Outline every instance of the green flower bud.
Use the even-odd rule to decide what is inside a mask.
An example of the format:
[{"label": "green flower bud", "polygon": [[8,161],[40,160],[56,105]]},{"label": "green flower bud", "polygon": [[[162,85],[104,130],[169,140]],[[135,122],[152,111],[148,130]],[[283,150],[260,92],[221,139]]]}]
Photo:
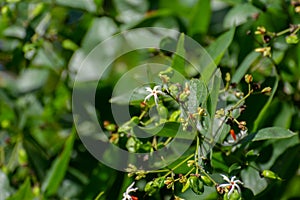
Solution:
[{"label": "green flower bud", "polygon": [[231,77],[230,73],[226,73],[225,80],[226,82],[230,82],[231,78]]},{"label": "green flower bud", "polygon": [[298,37],[296,37],[298,36],[293,34],[291,35],[290,35],[285,38],[286,42],[286,43],[291,44],[297,44],[299,41]]},{"label": "green flower bud", "polygon": [[156,178],[153,182],[153,186],[158,188],[162,188],[164,185],[165,177],[158,177],[160,178]]},{"label": "green flower bud", "polygon": [[174,69],[171,67],[170,67],[165,70],[160,72],[159,75],[159,76],[163,76],[164,75],[169,77],[170,79],[174,74]]},{"label": "green flower bud", "polygon": [[184,102],[188,100],[188,98],[189,94],[188,94],[184,92],[180,94],[179,99],[180,101]]},{"label": "green flower bud", "polygon": [[169,86],[169,90],[171,94],[172,95],[176,97],[178,95],[179,91],[179,89],[177,85],[175,84],[173,84]]},{"label": "green flower bud", "polygon": [[163,119],[167,119],[168,113],[168,109],[164,106],[160,104],[158,107],[158,110],[157,108],[159,116]]},{"label": "green flower bud", "polygon": [[183,193],[190,187],[190,183],[188,180],[183,186],[181,192]]},{"label": "green flower bud", "polygon": [[18,161],[20,165],[26,165],[28,160],[26,151],[24,149],[20,149],[18,152]]},{"label": "green flower bud", "polygon": [[149,196],[152,196],[157,190],[157,188],[153,186],[153,181],[151,181],[147,183],[144,189],[145,192],[148,193]]},{"label": "green flower bud", "polygon": [[171,122],[175,122],[178,121],[179,117],[181,113],[181,111],[179,110],[175,111],[170,115],[169,121]]},{"label": "green flower bud", "polygon": [[105,129],[109,131],[113,131],[112,132],[116,131],[116,125],[114,124],[110,124],[106,126],[105,125]]},{"label": "green flower bud", "polygon": [[223,197],[223,200],[241,200],[242,199],[240,195],[237,190],[234,190],[232,194],[229,196],[228,195],[227,191]]},{"label": "green flower bud", "polygon": [[262,177],[273,179],[280,180],[282,180],[277,174],[270,170],[263,170],[263,172],[261,174]]},{"label": "green flower bud", "polygon": [[204,191],[204,185],[203,183],[198,177],[194,176],[190,176],[188,180],[190,187],[195,194],[199,195],[203,193]]},{"label": "green flower bud", "polygon": [[211,179],[204,175],[201,175],[200,178],[203,182],[205,185],[209,186],[213,186],[214,184]]}]

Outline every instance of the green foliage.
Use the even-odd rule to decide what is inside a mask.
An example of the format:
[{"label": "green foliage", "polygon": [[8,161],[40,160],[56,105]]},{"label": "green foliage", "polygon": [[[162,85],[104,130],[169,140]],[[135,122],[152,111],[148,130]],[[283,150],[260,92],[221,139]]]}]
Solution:
[{"label": "green foliage", "polygon": [[[300,1],[234,0],[153,1],[149,0],[132,1],[120,0],[56,0],[34,1],[7,0],[1,2],[0,35],[0,200],[47,199],[121,199],[127,185],[135,179],[138,190],[129,194],[143,199],[300,199],[299,161],[300,99],[300,46],[299,42],[300,18]],[[145,27],[162,27],[177,30],[181,33],[178,38],[166,37],[160,41],[160,47],[166,50],[150,49],[133,51],[116,59],[97,84],[96,106],[99,124],[104,127],[110,143],[132,153],[150,153],[166,147],[176,138],[184,142],[193,141],[182,157],[161,170],[147,171],[129,166],[129,173],[119,172],[100,163],[90,155],[76,134],[72,112],[72,92],[75,75],[88,54],[101,42],[121,31]],[[119,124],[114,120],[110,109],[112,103],[121,107],[127,103],[126,95],[111,97],[112,89],[126,72],[143,63],[150,63],[158,60],[170,68],[163,68],[157,72],[147,71],[149,76],[154,74],[148,86],[160,85],[164,95],[158,95],[158,104],[151,98],[147,102],[144,88],[134,91],[130,100],[130,114],[132,118]],[[211,59],[202,56],[203,51],[190,64],[187,58],[194,47],[188,44],[189,36],[204,47]],[[219,175],[224,174],[242,181],[240,194],[237,188],[230,192],[231,186],[219,186],[228,182]],[[97,59],[89,61],[88,65],[98,65]],[[200,73],[191,66],[196,63],[200,66]],[[148,137],[142,138],[136,136],[141,132]],[[114,47],[101,50],[110,53]],[[108,152],[103,152],[113,159],[117,159]],[[168,161],[173,158],[163,158],[161,163]],[[88,73],[94,74],[99,69],[94,69]]]}]

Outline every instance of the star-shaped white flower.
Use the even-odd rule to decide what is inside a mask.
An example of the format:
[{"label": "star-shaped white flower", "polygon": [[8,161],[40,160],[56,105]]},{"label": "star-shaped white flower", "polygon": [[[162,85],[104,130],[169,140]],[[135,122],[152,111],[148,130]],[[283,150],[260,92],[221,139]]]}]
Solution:
[{"label": "star-shaped white flower", "polygon": [[130,194],[128,193],[134,192],[139,189],[137,188],[133,188],[133,187],[135,183],[134,181],[128,188],[127,188],[125,193],[123,193],[123,197],[122,200],[133,200]]},{"label": "star-shaped white flower", "polygon": [[239,180],[235,180],[236,178],[236,176],[231,177],[231,179],[230,179],[226,176],[222,174],[221,175],[226,182],[227,182],[229,183],[220,184],[219,187],[229,189],[228,195],[228,199],[229,199],[231,194],[233,193],[235,188],[237,189],[240,194],[241,192],[241,190],[238,184],[244,184]]},{"label": "star-shaped white flower", "polygon": [[161,91],[161,86],[158,85],[156,86],[152,89],[150,87],[146,87],[146,91],[150,93],[150,94],[145,97],[144,102],[145,102],[151,98],[153,95],[155,103],[157,106],[158,104],[158,94],[165,95],[165,93]]}]

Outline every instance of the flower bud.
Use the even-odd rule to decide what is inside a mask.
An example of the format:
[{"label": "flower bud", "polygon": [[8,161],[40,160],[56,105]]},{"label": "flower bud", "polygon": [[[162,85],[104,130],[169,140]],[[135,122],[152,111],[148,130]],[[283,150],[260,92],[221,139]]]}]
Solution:
[{"label": "flower bud", "polygon": [[225,77],[225,81],[228,82],[230,82],[231,78],[230,73],[227,72]]},{"label": "flower bud", "polygon": [[264,57],[271,57],[271,47],[265,47],[261,48],[256,48],[255,51],[256,52],[262,53]]},{"label": "flower bud", "polygon": [[171,67],[167,68],[166,70],[159,72],[159,75],[160,77],[164,75],[170,78],[174,75],[174,69]]},{"label": "flower bud", "polygon": [[157,111],[158,109],[158,112],[159,116],[163,119],[167,119],[168,114],[168,110],[165,106],[161,105],[159,105]]},{"label": "flower bud", "polygon": [[263,170],[263,172],[261,174],[262,177],[273,179],[280,180],[282,180],[277,174],[270,170]]},{"label": "flower bud", "polygon": [[261,28],[260,26],[256,28],[258,29],[255,31],[256,36],[257,35],[263,35],[267,32],[266,31],[265,27],[262,26]]},{"label": "flower bud", "polygon": [[262,93],[270,93],[272,89],[271,87],[266,87],[262,89],[261,92]]},{"label": "flower bud", "polygon": [[198,177],[194,176],[190,176],[188,180],[190,187],[195,194],[199,195],[203,193],[204,191],[204,185],[203,183]]},{"label": "flower bud", "polygon": [[180,117],[181,111],[179,110],[175,111],[170,115],[169,121],[171,122],[175,122],[178,121],[179,115]]},{"label": "flower bud", "polygon": [[179,96],[179,100],[182,102],[184,102],[188,100],[188,96],[190,95],[185,92],[181,93]]},{"label": "flower bud", "polygon": [[153,181],[151,181],[147,183],[144,189],[145,192],[150,196],[152,196],[157,190],[158,189],[153,186]]},{"label": "flower bud", "polygon": [[193,160],[188,160],[187,162],[187,166],[190,167],[194,165],[195,161]]},{"label": "flower bud", "polygon": [[297,35],[292,34],[288,36],[286,36],[285,41],[286,39],[286,43],[291,44],[296,44],[300,41],[299,40],[298,38]]},{"label": "flower bud", "polygon": [[154,178],[153,185],[154,187],[161,188],[164,186],[165,177],[159,177],[155,179]]},{"label": "flower bud", "polygon": [[190,186],[190,182],[188,180],[183,186],[181,191],[182,193],[186,191]]},{"label": "flower bud", "polygon": [[203,182],[205,185],[209,186],[213,186],[214,184],[211,179],[204,175],[201,175],[200,178]]},{"label": "flower bud", "polygon": [[251,74],[246,74],[244,78],[245,78],[245,82],[249,84],[250,83],[253,81],[253,78]]}]

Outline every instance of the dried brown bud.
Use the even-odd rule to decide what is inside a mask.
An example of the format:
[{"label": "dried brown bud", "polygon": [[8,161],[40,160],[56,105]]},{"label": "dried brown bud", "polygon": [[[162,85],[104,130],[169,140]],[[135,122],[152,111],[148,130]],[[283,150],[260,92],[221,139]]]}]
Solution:
[{"label": "dried brown bud", "polygon": [[254,91],[260,90],[261,87],[259,83],[254,83],[253,82],[252,87]]},{"label": "dried brown bud", "polygon": [[267,35],[264,35],[263,38],[263,42],[265,43],[269,43],[271,40],[272,39],[271,36]]}]

